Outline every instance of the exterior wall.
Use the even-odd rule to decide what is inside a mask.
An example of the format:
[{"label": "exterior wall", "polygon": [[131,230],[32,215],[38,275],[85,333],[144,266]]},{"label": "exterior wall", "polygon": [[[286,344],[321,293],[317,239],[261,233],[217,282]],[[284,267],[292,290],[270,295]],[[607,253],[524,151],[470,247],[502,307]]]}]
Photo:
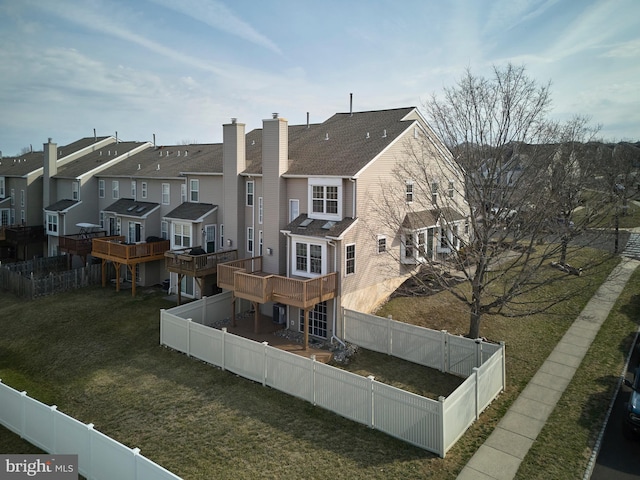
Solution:
[{"label": "exterior wall", "polygon": [[289,216],[290,212],[289,207],[289,200],[294,199],[298,200],[299,204],[299,214],[305,213],[309,213],[308,204],[308,179],[294,178],[286,180],[287,198],[286,210],[287,222],[290,220]]}]

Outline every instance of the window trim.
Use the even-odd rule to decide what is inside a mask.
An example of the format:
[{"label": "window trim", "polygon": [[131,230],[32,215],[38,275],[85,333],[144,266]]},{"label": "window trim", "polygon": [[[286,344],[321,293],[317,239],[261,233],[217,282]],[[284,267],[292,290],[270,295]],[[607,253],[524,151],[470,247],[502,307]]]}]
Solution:
[{"label": "window trim", "polygon": [[[355,275],[356,271],[356,243],[345,244],[345,272],[344,277],[348,276]],[[352,256],[349,251],[351,247],[352,251]]]},{"label": "window trim", "polygon": [[[190,202],[197,203],[199,202],[199,179],[190,179],[189,182],[189,198]],[[194,195],[195,193],[195,197],[194,199]]]},{"label": "window trim", "polygon": [[103,179],[99,179],[98,182],[98,194],[99,198],[105,198],[106,187],[105,180]]},{"label": "window trim", "polygon": [[112,180],[112,199],[119,199],[119,181],[117,180]]},{"label": "window trim", "polygon": [[141,182],[141,198],[146,199],[147,197],[147,182]]},{"label": "window trim", "polygon": [[263,224],[264,206],[263,201],[263,197],[261,196],[259,197],[258,198],[258,222],[259,224]]},{"label": "window trim", "polygon": [[384,235],[381,234],[377,235],[377,253],[379,254],[386,253],[387,250],[386,245],[387,241],[387,237]]},{"label": "window trim", "polygon": [[[291,244],[292,248],[290,253],[291,257],[291,265],[292,275],[294,275],[309,278],[314,278],[327,274],[327,245],[325,242],[309,240],[301,238],[294,238]],[[320,272],[312,272],[312,265],[311,246],[315,246],[320,247]],[[305,257],[306,270],[298,270],[298,244],[303,244],[306,246]]]},{"label": "window trim", "polygon": [[[45,226],[47,235],[59,236],[59,215],[56,213],[46,212],[46,224]],[[52,228],[53,225],[56,228]]]},{"label": "window trim", "polygon": [[[168,183],[162,183],[161,186],[161,203],[164,205],[169,205],[170,203],[170,184]],[[165,199],[166,196],[166,201]]]},{"label": "window trim", "polygon": [[[172,237],[171,242],[173,247],[185,248],[189,248],[192,246],[191,242],[193,230],[191,223],[179,222],[172,222]],[[188,245],[185,245],[184,239],[188,239]],[[175,241],[179,236],[180,242]],[[184,230],[188,230],[187,234]]]},{"label": "window trim", "polygon": [[[330,178],[318,177],[318,178],[308,178],[308,216],[313,219],[341,221],[342,217],[343,204],[342,197],[343,190],[342,179],[338,178]],[[328,198],[327,187],[336,187],[336,213],[331,213],[327,212],[327,205],[335,200]],[[314,201],[322,200],[323,204],[322,211],[314,211]],[[322,198],[314,197],[314,187],[322,187]]]},{"label": "window trim", "polygon": [[249,207],[253,207],[255,199],[254,200],[255,194],[255,182],[252,180],[248,180],[246,181],[245,190],[245,206]]},{"label": "window trim", "polygon": [[254,243],[254,231],[253,227],[249,226],[248,228],[247,226],[247,243],[246,248],[247,246],[247,252],[253,254],[255,246]]}]

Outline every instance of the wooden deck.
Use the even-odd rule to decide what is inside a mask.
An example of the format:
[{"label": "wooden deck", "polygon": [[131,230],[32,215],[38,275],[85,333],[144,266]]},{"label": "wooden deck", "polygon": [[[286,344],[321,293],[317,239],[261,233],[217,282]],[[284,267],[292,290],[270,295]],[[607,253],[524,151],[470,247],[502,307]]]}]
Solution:
[{"label": "wooden deck", "polygon": [[216,275],[218,264],[235,260],[237,259],[237,250],[233,250],[193,255],[189,253],[190,249],[184,249],[180,250],[169,250],[164,253],[165,263],[166,269],[170,272],[193,277],[202,277],[210,275]]}]

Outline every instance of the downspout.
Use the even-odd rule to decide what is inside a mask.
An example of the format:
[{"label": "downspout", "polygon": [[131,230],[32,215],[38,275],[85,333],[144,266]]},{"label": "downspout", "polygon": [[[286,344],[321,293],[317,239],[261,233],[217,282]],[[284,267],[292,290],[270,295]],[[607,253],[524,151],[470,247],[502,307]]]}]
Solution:
[{"label": "downspout", "polygon": [[354,178],[349,178],[352,184],[352,219],[356,219],[356,182]]},{"label": "downspout", "polygon": [[[330,340],[332,344],[334,339],[341,344],[343,348],[346,348],[346,344],[339,338],[335,335],[336,329],[337,307],[337,302],[334,298],[333,305],[333,317],[332,336]],[[330,241],[327,243],[334,248],[334,272],[337,272],[337,243]]]}]

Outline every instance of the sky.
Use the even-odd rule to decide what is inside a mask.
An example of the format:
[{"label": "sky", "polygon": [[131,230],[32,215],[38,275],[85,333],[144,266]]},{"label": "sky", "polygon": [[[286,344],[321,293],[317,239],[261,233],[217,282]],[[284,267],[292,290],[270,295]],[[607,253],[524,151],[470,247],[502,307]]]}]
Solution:
[{"label": "sky", "polygon": [[414,106],[422,109],[425,101],[458,81],[468,68],[475,75],[489,76],[493,66],[524,65],[529,76],[543,85],[550,82],[553,101],[551,117],[561,121],[577,115],[590,116],[592,125],[601,125],[600,137],[609,141],[640,141],[640,0],[631,0],[181,0],[0,0],[0,150],[4,156],[18,155],[25,147],[40,150],[49,137],[60,146],[84,137],[114,135],[126,141],[152,141],[155,133],[157,145],[222,142],[222,125],[235,118],[250,131],[277,112],[292,124],[304,124],[308,113],[311,123],[320,123],[337,112],[348,112],[352,93],[354,112]]}]

